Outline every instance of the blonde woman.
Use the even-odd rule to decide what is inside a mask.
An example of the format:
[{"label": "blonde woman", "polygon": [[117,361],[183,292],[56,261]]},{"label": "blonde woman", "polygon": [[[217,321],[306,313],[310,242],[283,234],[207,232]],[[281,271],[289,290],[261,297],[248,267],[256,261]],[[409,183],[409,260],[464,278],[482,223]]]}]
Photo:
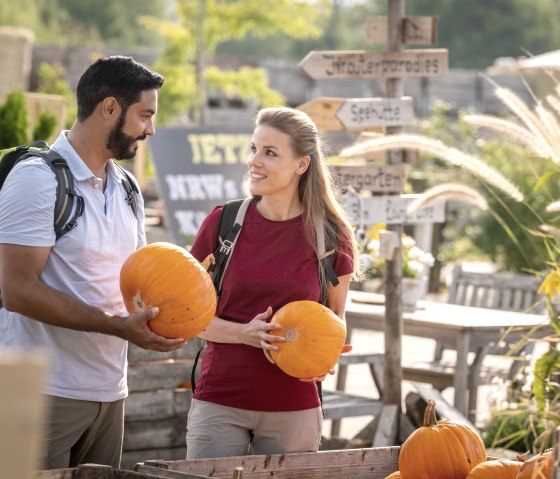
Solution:
[{"label": "blonde woman", "polygon": [[[333,259],[333,268],[340,283],[327,285],[327,305],[344,320],[345,303],[351,277],[357,269],[357,247],[352,230],[334,194],[329,173],[323,159],[317,127],[305,113],[291,108],[263,108],[257,116],[249,160],[249,189],[252,199],[227,270],[224,276],[217,314],[206,331],[199,335],[208,342],[189,415],[187,430],[187,459],[244,455],[251,451],[257,454],[316,451],[320,445],[322,416],[316,382],[320,378],[304,381],[286,375],[273,362],[269,353],[284,338],[269,334],[276,326],[269,323],[274,311],[295,300],[320,300],[322,287],[328,282],[318,267],[316,224],[323,224],[328,244],[337,244]],[[222,207],[217,207],[204,221],[191,250],[192,254],[200,261],[215,250]]]}]

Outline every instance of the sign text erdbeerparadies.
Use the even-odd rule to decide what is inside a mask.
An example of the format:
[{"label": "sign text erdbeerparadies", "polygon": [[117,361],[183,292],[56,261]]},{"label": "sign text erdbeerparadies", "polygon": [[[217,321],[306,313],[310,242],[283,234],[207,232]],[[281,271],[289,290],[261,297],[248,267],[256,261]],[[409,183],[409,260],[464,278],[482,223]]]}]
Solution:
[{"label": "sign text erdbeerparadies", "polygon": [[344,51],[312,51],[298,64],[312,79],[319,79],[380,78],[423,77],[443,75],[448,72],[448,51],[444,49],[426,49],[422,50],[406,50],[399,52]]}]

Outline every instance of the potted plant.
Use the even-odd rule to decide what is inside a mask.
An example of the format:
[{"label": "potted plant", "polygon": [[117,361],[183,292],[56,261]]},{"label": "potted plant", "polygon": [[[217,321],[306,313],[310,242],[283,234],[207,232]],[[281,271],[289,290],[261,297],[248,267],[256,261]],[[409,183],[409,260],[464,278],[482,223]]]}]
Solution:
[{"label": "potted plant", "polygon": [[[402,277],[403,305],[414,307],[419,299],[425,294],[427,282],[426,272],[434,263],[434,258],[432,254],[423,250],[417,246],[413,237],[403,233],[401,238],[403,262]],[[360,263],[365,279],[364,290],[380,291],[382,286],[385,261],[380,254],[380,244],[379,233],[385,229],[384,223],[373,226],[362,235],[362,253],[360,257]],[[370,287],[367,281],[374,281],[374,286]]]}]

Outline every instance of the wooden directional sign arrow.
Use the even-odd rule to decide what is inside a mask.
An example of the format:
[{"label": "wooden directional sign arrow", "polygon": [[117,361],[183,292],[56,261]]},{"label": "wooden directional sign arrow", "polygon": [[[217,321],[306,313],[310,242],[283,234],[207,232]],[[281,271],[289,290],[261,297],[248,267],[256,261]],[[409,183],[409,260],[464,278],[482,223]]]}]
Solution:
[{"label": "wooden directional sign arrow", "polygon": [[445,201],[440,201],[429,204],[412,214],[407,214],[407,208],[413,200],[417,198],[421,195],[393,195],[366,197],[359,196],[355,194],[349,194],[343,201],[343,205],[348,214],[357,222],[365,227],[376,224],[407,224],[430,223],[440,223],[445,221]]},{"label": "wooden directional sign arrow", "polygon": [[[433,45],[437,43],[437,34],[438,18],[429,16],[408,16],[403,18],[402,29],[402,37],[401,39],[404,44],[412,44]],[[383,16],[371,16],[366,19],[365,30],[366,42],[373,44],[387,44],[388,34],[388,26],[387,17]]]},{"label": "wooden directional sign arrow", "polygon": [[372,98],[348,99],[344,101],[336,113],[336,116],[347,129],[361,129],[379,126],[401,126],[410,124],[414,121],[413,102],[412,97],[404,97],[400,98]]},{"label": "wooden directional sign arrow", "polygon": [[308,114],[315,122],[319,128],[330,130],[358,130],[386,126],[399,126],[411,124],[414,118],[412,97],[392,98],[355,98],[321,97],[296,107]]},{"label": "wooden directional sign arrow", "polygon": [[329,167],[335,181],[345,188],[351,187],[356,190],[363,190],[381,193],[402,193],[405,182],[405,168],[403,164],[391,165],[357,164],[349,164],[339,165],[331,164]]},{"label": "wooden directional sign arrow", "polygon": [[432,49],[422,50],[405,50],[398,52],[352,51],[311,51],[300,61],[299,65],[312,79],[333,79],[337,78],[346,79],[379,78],[424,77],[442,75],[446,74],[448,70],[448,51],[444,49]]}]

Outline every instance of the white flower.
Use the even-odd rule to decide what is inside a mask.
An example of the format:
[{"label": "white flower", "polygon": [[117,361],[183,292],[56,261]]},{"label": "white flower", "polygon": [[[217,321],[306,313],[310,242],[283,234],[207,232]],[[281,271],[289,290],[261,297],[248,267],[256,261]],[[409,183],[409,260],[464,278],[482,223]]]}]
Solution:
[{"label": "white flower", "polygon": [[361,254],[359,257],[359,261],[360,267],[362,271],[365,271],[375,265],[374,259],[368,254]]}]

